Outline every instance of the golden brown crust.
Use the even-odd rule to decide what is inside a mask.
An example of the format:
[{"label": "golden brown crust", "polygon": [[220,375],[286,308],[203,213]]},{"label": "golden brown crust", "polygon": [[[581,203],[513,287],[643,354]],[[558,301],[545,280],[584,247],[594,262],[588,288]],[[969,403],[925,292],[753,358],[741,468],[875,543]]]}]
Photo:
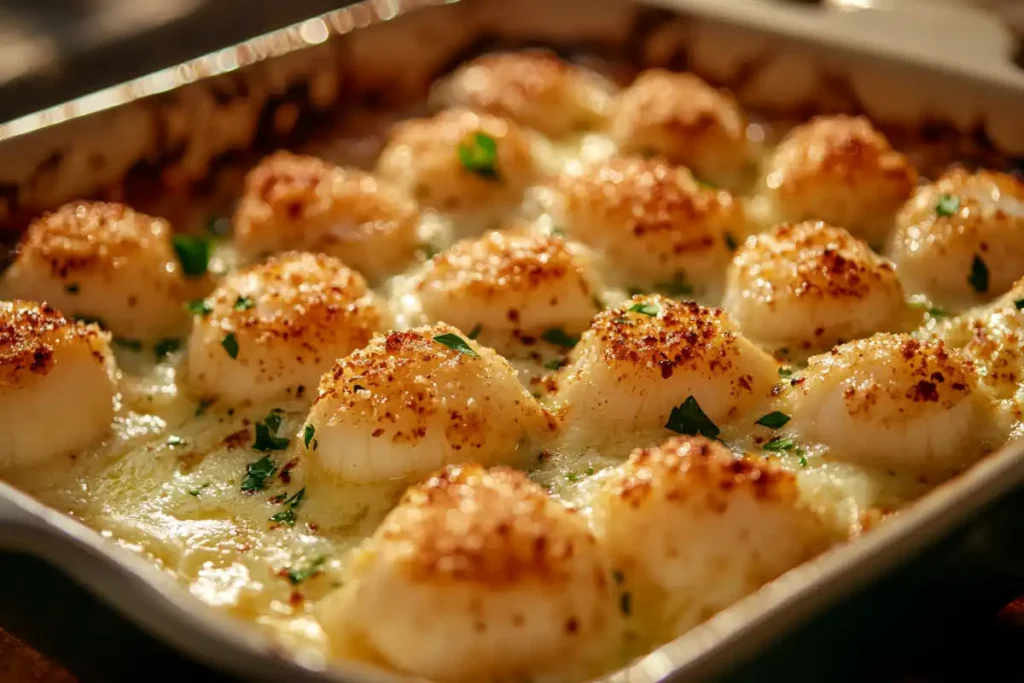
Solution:
[{"label": "golden brown crust", "polygon": [[15,386],[23,382],[26,374],[46,375],[54,368],[56,352],[60,346],[82,341],[94,347],[93,356],[101,364],[106,358],[97,346],[105,343],[104,335],[96,325],[88,325],[71,321],[51,306],[21,301],[0,303],[0,388]]},{"label": "golden brown crust", "polygon": [[543,489],[529,480],[522,472],[502,467],[487,470],[478,465],[449,466],[422,484],[408,490],[399,506],[378,531],[378,538],[406,544],[416,550],[401,557],[401,568],[413,582],[472,582],[495,590],[537,580],[547,585],[569,582],[577,571],[571,560],[576,552],[590,552],[596,541],[576,514],[551,499]]},{"label": "golden brown crust", "polygon": [[722,446],[701,436],[678,436],[657,447],[638,449],[633,451],[619,476],[609,483],[608,492],[632,507],[641,507],[654,495],[661,500],[683,504],[691,501],[694,496],[703,496],[708,510],[722,512],[727,508],[729,499],[738,492],[745,491],[755,499],[796,505],[799,495],[795,478],[771,462],[738,457]]}]

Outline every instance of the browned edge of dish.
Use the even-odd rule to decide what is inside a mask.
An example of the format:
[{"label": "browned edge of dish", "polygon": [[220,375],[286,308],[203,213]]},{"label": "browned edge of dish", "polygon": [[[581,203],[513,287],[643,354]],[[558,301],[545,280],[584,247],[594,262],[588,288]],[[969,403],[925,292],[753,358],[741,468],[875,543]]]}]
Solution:
[{"label": "browned edge of dish", "polygon": [[[693,70],[714,83],[728,87],[751,109],[804,116],[819,112],[863,112],[892,128],[934,137],[960,155],[993,154],[1024,157],[1024,75],[976,43],[979,33],[966,36],[967,46],[945,52],[976,54],[977,61],[938,59],[944,47],[914,42],[884,50],[865,28],[888,21],[882,14],[839,23],[814,8],[677,0],[634,3],[627,0],[454,0],[369,0],[6,124],[0,130],[0,225],[15,231],[30,217],[70,199],[115,191],[133,177],[146,176],[172,191],[202,192],[210,173],[242,151],[288,144],[315,129],[319,119],[338,106],[387,105],[421,97],[431,79],[463,58],[494,45],[547,45],[566,52],[586,52],[636,67],[659,66]],[[856,543],[843,545],[799,568],[611,678],[624,681],[656,681],[670,675],[706,676],[904,559],[1024,481],[1024,446],[1002,449]],[[267,641],[182,599],[183,593],[124,551],[107,552],[107,543],[88,530],[0,484],[0,543],[39,553],[59,564],[77,563],[86,548],[93,561],[82,580],[117,605],[136,622],[194,654],[211,661],[210,649],[184,634],[176,638],[124,597],[145,595],[139,604],[174,603],[163,615],[179,628],[201,625],[202,635],[228,650],[213,662],[239,672],[246,670],[229,651],[259,650],[270,661],[316,680],[371,680],[348,666],[335,673],[318,674],[324,663],[284,661]],[[885,37],[903,29],[909,37],[913,27],[886,27]],[[49,535],[55,543],[28,540]],[[118,591],[113,576],[127,582]],[[245,637],[228,638],[238,627]]]}]

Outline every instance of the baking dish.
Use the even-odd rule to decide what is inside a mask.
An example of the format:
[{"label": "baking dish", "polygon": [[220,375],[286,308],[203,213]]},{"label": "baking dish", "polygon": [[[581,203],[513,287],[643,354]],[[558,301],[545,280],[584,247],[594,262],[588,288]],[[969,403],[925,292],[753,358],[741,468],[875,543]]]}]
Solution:
[{"label": "baking dish", "polygon": [[[861,109],[896,128],[937,130],[958,157],[1019,154],[1020,75],[983,49],[973,62],[959,62],[952,47],[931,67],[929,46],[894,36],[905,57],[894,61],[888,35],[880,47],[865,40],[863,19],[833,25],[812,12],[751,4],[707,5],[686,2],[670,5],[688,14],[619,2],[539,4],[478,1],[431,8],[375,3],[359,5],[3,127],[4,224],[13,230],[28,217],[74,196],[140,192],[153,185],[188,190],[205,185],[226,158],[249,147],[314,132],[317,116],[329,114],[334,103],[399,103],[419,95],[430,78],[463,57],[495,43],[552,45],[643,65],[664,64],[692,69],[714,82],[730,85],[750,107],[781,112]],[[831,598],[880,573],[1012,489],[1024,478],[1021,453],[1008,450],[995,454],[864,539],[824,555],[619,674],[623,680],[656,680],[672,675],[706,676],[824,605]],[[249,677],[384,680],[392,677],[346,665],[318,674],[323,662],[293,662],[260,637],[209,615],[138,561],[112,549],[95,534],[7,489],[4,536],[11,547],[38,553],[66,568],[148,628],[197,657]],[[809,61],[822,41],[831,45],[828,57]],[[395,54],[395,44],[417,46],[407,54]],[[751,27],[759,22],[774,29],[772,34]]]}]

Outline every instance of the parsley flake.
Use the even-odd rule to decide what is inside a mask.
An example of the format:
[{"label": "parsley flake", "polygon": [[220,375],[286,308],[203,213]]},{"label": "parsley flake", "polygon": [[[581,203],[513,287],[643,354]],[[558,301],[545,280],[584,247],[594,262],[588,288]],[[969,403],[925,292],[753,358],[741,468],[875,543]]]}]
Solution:
[{"label": "parsley flake", "polygon": [[200,277],[206,274],[208,267],[210,255],[210,242],[208,238],[183,235],[174,235],[173,240],[173,246],[186,276],[192,278]]},{"label": "parsley flake", "polygon": [[295,586],[305,580],[306,580],[319,573],[323,565],[327,560],[326,556],[318,556],[304,568],[292,568],[288,569],[286,574],[289,581]]},{"label": "parsley flake", "polygon": [[459,336],[453,333],[447,333],[433,337],[434,341],[455,351],[471,357],[479,357],[478,353],[463,339]]},{"label": "parsley flake", "polygon": [[482,325],[478,323],[467,335],[470,340],[476,340],[479,335],[482,331]]},{"label": "parsley flake", "polygon": [[956,196],[945,194],[940,197],[940,198],[936,205],[935,210],[938,215],[947,217],[955,215],[960,210],[960,198]]},{"label": "parsley flake", "polygon": [[64,287],[65,291],[70,294],[75,294],[79,293],[80,289],[79,284],[75,283],[70,283]]},{"label": "parsley flake", "polygon": [[186,311],[193,315],[200,316],[208,316],[212,311],[212,307],[203,299],[197,299],[187,302],[185,306]]},{"label": "parsley flake", "polygon": [[656,317],[661,311],[661,307],[654,303],[649,303],[637,302],[627,309],[630,312],[640,313],[650,317]]},{"label": "parsley flake", "polygon": [[251,297],[239,295],[233,305],[234,310],[243,311],[253,308],[255,305],[255,300]]},{"label": "parsley flake", "polygon": [[265,452],[277,450],[283,450],[287,448],[289,441],[288,437],[279,437],[271,431],[270,427],[265,423],[257,423],[255,426],[255,439],[252,448],[258,451]]},{"label": "parsley flake", "polygon": [[730,251],[736,251],[738,247],[738,243],[734,235],[730,232],[726,232],[724,236],[724,240],[727,247]]},{"label": "parsley flake", "polygon": [[221,341],[221,345],[227,353],[232,359],[236,359],[239,352],[239,346],[236,338],[234,334],[229,332]]},{"label": "parsley flake", "polygon": [[563,358],[556,358],[544,363],[543,367],[548,370],[555,371],[559,370],[561,368],[566,364],[566,360]]},{"label": "parsley flake", "polygon": [[497,143],[493,137],[484,133],[476,132],[459,144],[458,151],[459,160],[466,170],[488,180],[500,180],[497,168]]},{"label": "parsley flake", "polygon": [[716,438],[721,431],[707,416],[700,407],[695,398],[691,394],[683,403],[672,410],[665,427],[677,433],[687,435],[695,435],[700,434],[710,439]]},{"label": "parsley flake", "polygon": [[195,497],[199,497],[201,491],[211,486],[211,482],[206,482],[195,488],[187,490],[187,493],[191,496]]},{"label": "parsley flake", "polygon": [[179,436],[173,435],[168,437],[166,442],[168,446],[172,447],[183,446],[187,444],[186,440]]},{"label": "parsley flake", "polygon": [[968,280],[969,283],[975,291],[981,294],[987,293],[989,289],[989,271],[985,263],[979,256],[975,255],[971,267],[971,271]]},{"label": "parsley flake", "polygon": [[795,446],[795,442],[792,438],[784,437],[775,437],[763,445],[762,449],[766,451],[779,452],[791,450]]},{"label": "parsley flake", "polygon": [[194,417],[199,417],[204,414],[207,410],[214,402],[210,400],[204,400],[200,400],[194,412]]},{"label": "parsley flake", "polygon": [[620,610],[624,616],[631,616],[632,604],[631,593],[627,591],[620,594],[619,606]]},{"label": "parsley flake", "polygon": [[791,418],[787,415],[778,411],[774,411],[763,416],[754,423],[771,429],[776,429],[780,428],[790,421]]},{"label": "parsley flake", "polygon": [[552,328],[542,333],[542,339],[547,342],[563,348],[573,348],[579,342],[579,338],[568,335],[562,328]]},{"label": "parsley flake", "polygon": [[781,378],[789,378],[793,376],[794,370],[789,366],[780,366],[778,369],[778,373]]},{"label": "parsley flake", "polygon": [[304,436],[303,438],[305,446],[308,450],[315,434],[315,427],[310,424],[306,424],[304,431]]},{"label": "parsley flake", "polygon": [[1024,299],[1018,299],[1014,301],[1014,305],[1017,311],[1018,310],[1024,310]]},{"label": "parsley flake", "polygon": [[271,521],[293,527],[295,524],[296,519],[294,510],[290,509],[276,513],[270,517]]},{"label": "parsley flake", "polygon": [[806,456],[806,451],[802,448],[797,447],[796,451],[796,455],[797,455],[800,467],[803,468],[807,467],[808,462]]},{"label": "parsley flake", "polygon": [[267,480],[273,476],[277,470],[277,466],[267,455],[263,457],[247,465],[247,472],[241,483],[241,490],[245,492],[252,492],[264,490],[267,485]]}]

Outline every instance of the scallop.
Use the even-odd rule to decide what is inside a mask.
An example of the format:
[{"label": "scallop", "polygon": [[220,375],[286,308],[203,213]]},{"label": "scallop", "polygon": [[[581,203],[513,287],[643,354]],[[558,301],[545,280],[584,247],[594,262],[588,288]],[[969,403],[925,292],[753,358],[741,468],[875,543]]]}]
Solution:
[{"label": "scallop", "polygon": [[975,364],[980,386],[998,399],[1010,399],[1016,396],[1023,396],[1021,387],[1024,382],[1024,279],[1020,279],[1008,293],[992,304],[951,322],[954,329],[967,338],[960,351]]},{"label": "scallop", "polygon": [[732,320],[720,309],[705,308],[693,302],[678,302],[659,295],[635,296],[621,308],[607,310],[597,316],[571,354],[568,365],[557,375],[553,403],[562,420],[566,447],[595,446],[610,454],[623,453],[623,439],[632,439],[623,454],[652,435],[663,439],[676,411],[700,412],[716,426],[739,419],[766,399],[778,376],[776,363],[769,355],[738,333]]},{"label": "scallop", "polygon": [[603,122],[614,85],[593,71],[565,62],[549,51],[542,50],[487,54],[465,63],[450,75],[433,86],[430,100],[441,107],[462,107],[509,119],[553,137],[559,137],[596,127]]},{"label": "scallop", "polygon": [[599,539],[608,552],[621,589],[631,602],[636,619],[656,624],[662,637],[674,637],[824,550],[831,543],[825,525],[801,498],[795,477],[767,461],[738,457],[721,444],[700,436],[673,437],[659,446],[634,450],[626,462],[616,467],[602,483],[593,507]]},{"label": "scallop", "polygon": [[197,304],[194,325],[188,348],[188,378],[193,393],[237,405],[287,397],[301,398],[337,359],[368,343],[374,333],[384,328],[389,315],[367,286],[364,278],[328,255],[288,252],[228,276],[206,300]]},{"label": "scallop", "polygon": [[923,293],[936,302],[948,306],[959,307],[991,299],[1007,291],[1016,280],[1024,275],[1024,183],[1010,175],[986,171],[972,174],[962,170],[955,170],[944,175],[934,183],[921,187],[899,213],[888,251],[908,289],[914,293]]},{"label": "scallop", "polygon": [[187,296],[183,272],[172,245],[172,228],[166,221],[139,213],[122,204],[99,202],[73,202],[32,222],[17,247],[14,262],[4,275],[0,291],[4,298],[47,301],[68,315],[95,320],[119,337],[150,340],[179,333],[188,321],[182,306]]},{"label": "scallop", "polygon": [[321,622],[334,644],[357,641],[371,658],[401,672],[442,682],[516,680],[553,671],[583,670],[607,649],[615,618],[606,560],[583,518],[550,497],[520,471],[469,464],[449,467],[411,489],[352,560],[344,587],[326,599],[320,610]]},{"label": "scallop", "polygon": [[317,444],[308,454],[319,470],[341,480],[364,483],[424,475],[447,464],[477,462],[486,465],[523,463],[536,454],[530,445],[548,434],[551,422],[542,408],[518,381],[511,364],[491,349],[480,345],[451,325],[441,324],[376,337],[369,345],[339,360],[321,380],[318,395],[306,420]]},{"label": "scallop", "polygon": [[789,428],[802,440],[825,445],[829,458],[877,468],[931,475],[944,474],[969,465],[1004,438],[993,401],[979,390],[972,364],[939,341],[920,341],[905,335],[880,333],[871,337],[838,346],[827,353],[811,358],[805,371],[792,381],[784,394],[793,420]]},{"label": "scallop", "polygon": [[721,275],[731,258],[731,249],[747,232],[743,206],[727,192],[698,183],[688,169],[661,161],[636,158],[616,158],[586,166],[581,173],[566,173],[559,177],[548,196],[552,223],[605,256],[603,268],[609,281],[624,286],[659,287],[668,291],[713,290],[720,288]]},{"label": "scallop", "polygon": [[915,189],[917,173],[905,156],[893,149],[887,138],[864,117],[822,116],[794,128],[780,143],[768,163],[765,178],[765,196],[771,208],[769,220],[773,222],[797,222],[807,220],[821,220],[847,229],[857,237],[873,245],[882,245],[892,227],[895,214]]},{"label": "scallop", "polygon": [[427,207],[466,219],[472,223],[496,220],[520,205],[525,189],[534,181],[536,169],[528,136],[518,125],[510,120],[460,109],[444,110],[431,118],[409,120],[396,125],[378,161],[378,173]]},{"label": "scallop", "polygon": [[100,441],[109,430],[114,416],[115,383],[113,376],[114,365],[107,334],[94,325],[72,322],[50,305],[17,300],[0,302],[0,455],[0,469],[37,464],[90,447]]},{"label": "scallop", "polygon": [[743,333],[763,345],[800,354],[828,349],[836,343],[869,335],[878,331],[899,329],[906,311],[904,292],[892,263],[878,256],[865,244],[843,229],[820,223],[806,222],[794,225],[784,225],[751,238],[738,250],[728,271],[724,306],[738,323]]},{"label": "scallop", "polygon": [[747,121],[742,109],[731,95],[712,87],[694,74],[674,73],[661,69],[651,69],[641,73],[634,82],[614,99],[611,109],[609,133],[623,155],[660,156],[673,163],[685,165],[704,181],[735,190],[745,186],[753,161],[753,153],[746,136]]},{"label": "scallop", "polygon": [[513,352],[516,343],[536,339],[549,329],[558,328],[576,336],[587,327],[591,319],[602,307],[596,297],[600,290],[586,256],[560,237],[518,232],[491,232],[481,238],[462,240],[430,260],[414,278],[411,290],[429,321],[444,321],[466,330],[476,330],[481,340],[493,344],[503,352]]},{"label": "scallop", "polygon": [[377,280],[402,268],[415,256],[419,211],[416,203],[391,186],[365,171],[337,166],[318,158],[279,151],[263,159],[245,178],[245,191],[233,216],[233,244],[241,256],[251,260],[276,252],[298,250],[325,253],[336,257],[371,280]]}]

